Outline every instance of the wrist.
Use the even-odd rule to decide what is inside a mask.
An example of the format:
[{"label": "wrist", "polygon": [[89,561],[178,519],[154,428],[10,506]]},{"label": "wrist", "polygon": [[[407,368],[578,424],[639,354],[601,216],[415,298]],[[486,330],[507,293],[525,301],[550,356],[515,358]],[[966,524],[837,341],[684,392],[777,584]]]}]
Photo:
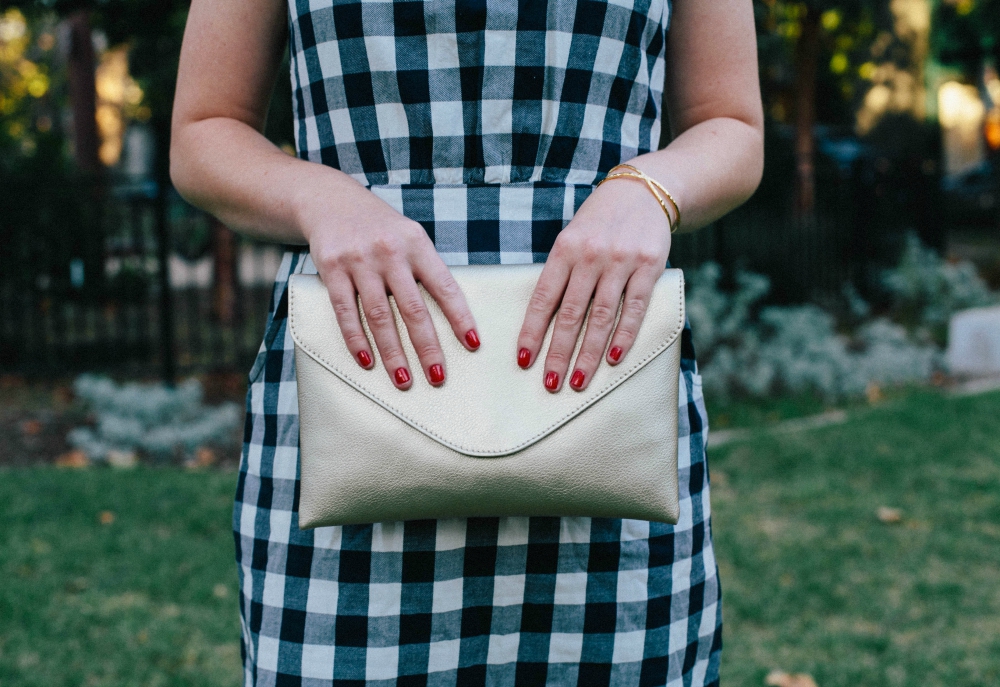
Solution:
[{"label": "wrist", "polygon": [[311,243],[315,233],[322,229],[328,229],[332,220],[342,220],[347,216],[365,212],[362,208],[370,194],[365,187],[343,172],[323,165],[314,165],[315,169],[297,185],[297,190],[293,198],[293,214],[296,225],[306,243]]},{"label": "wrist", "polygon": [[619,214],[628,217],[629,221],[634,222],[639,218],[645,225],[662,227],[668,234],[673,232],[675,217],[666,210],[656,196],[642,179],[624,176],[611,179],[607,179],[607,183],[602,182],[600,192],[607,194],[611,203],[615,205]]},{"label": "wrist", "polygon": [[629,163],[620,163],[611,168],[607,176],[599,182],[598,187],[606,181],[627,180],[634,180],[643,184],[657,203],[662,211],[669,226],[670,233],[674,233],[679,229],[681,220],[680,209],[674,197],[661,183],[641,169]]}]

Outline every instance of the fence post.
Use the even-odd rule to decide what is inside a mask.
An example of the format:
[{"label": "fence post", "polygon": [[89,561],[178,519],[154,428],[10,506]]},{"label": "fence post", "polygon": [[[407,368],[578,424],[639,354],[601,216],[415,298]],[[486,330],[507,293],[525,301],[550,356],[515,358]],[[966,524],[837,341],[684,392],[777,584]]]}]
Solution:
[{"label": "fence post", "polygon": [[157,240],[157,249],[159,296],[159,324],[161,360],[161,372],[164,383],[173,388],[176,380],[176,366],[174,342],[174,331],[173,308],[169,269],[170,236],[168,218],[168,209],[167,196],[169,183],[159,175],[155,205],[155,225]]}]

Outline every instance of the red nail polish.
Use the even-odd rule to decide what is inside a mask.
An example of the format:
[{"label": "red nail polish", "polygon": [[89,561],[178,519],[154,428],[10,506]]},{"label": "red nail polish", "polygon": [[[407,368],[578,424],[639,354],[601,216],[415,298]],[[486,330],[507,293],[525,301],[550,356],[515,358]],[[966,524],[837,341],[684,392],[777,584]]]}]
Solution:
[{"label": "red nail polish", "polygon": [[438,364],[433,364],[428,371],[431,384],[437,385],[442,383],[444,381],[445,377],[442,365]]},{"label": "red nail polish", "polygon": [[367,351],[362,350],[357,353],[357,358],[362,367],[367,368],[372,365],[372,359],[370,355]]},{"label": "red nail polish", "polygon": [[531,355],[530,351],[526,348],[521,348],[518,353],[517,360],[519,366],[523,369],[528,368],[531,362]]},{"label": "red nail polish", "polygon": [[609,358],[614,362],[618,362],[622,354],[622,350],[619,346],[615,346],[610,349],[609,354]]},{"label": "red nail polish", "polygon": [[573,374],[570,381],[570,385],[575,388],[578,389],[582,387],[584,383],[585,378],[585,374],[580,370],[576,370]]},{"label": "red nail polish", "polygon": [[396,383],[400,385],[407,384],[410,380],[410,375],[408,371],[405,367],[400,367],[395,371],[394,376]]},{"label": "red nail polish", "polygon": [[480,346],[480,340],[477,333],[475,329],[470,329],[465,335],[465,340],[468,345],[473,349],[478,349]]},{"label": "red nail polish", "polygon": [[555,371],[551,371],[546,373],[544,380],[544,385],[549,391],[554,391],[558,388],[559,384],[559,376]]}]

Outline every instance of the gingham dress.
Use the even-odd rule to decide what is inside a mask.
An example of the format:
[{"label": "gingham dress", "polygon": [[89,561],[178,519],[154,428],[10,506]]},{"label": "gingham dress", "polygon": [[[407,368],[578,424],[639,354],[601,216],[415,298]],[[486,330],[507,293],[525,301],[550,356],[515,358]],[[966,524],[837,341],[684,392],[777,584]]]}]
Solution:
[{"label": "gingham dress", "polygon": [[[298,526],[298,413],[293,344],[287,328],[287,278],[294,272],[316,273],[307,252],[288,252],[280,268],[264,341],[250,375],[244,445],[233,519],[240,583],[245,685],[396,685],[716,685],[721,651],[720,589],[710,533],[705,410],[688,329],[683,333],[679,423],[680,521],[674,526],[631,520],[575,518],[487,518],[386,523],[300,530]],[[443,2],[289,0],[290,39],[296,138],[300,158],[340,168],[425,228],[449,264],[544,261],[554,239],[603,175],[615,164],[656,147],[659,136],[665,36],[670,8],[666,1],[490,0]]]}]

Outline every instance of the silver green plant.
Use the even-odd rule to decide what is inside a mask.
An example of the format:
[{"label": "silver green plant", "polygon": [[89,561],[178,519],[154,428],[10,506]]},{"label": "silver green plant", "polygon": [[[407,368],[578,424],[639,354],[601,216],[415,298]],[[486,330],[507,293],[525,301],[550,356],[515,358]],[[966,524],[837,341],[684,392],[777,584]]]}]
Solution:
[{"label": "silver green plant", "polygon": [[203,404],[202,387],[198,380],[190,379],[172,388],[159,384],[128,383],[121,385],[104,376],[85,374],[75,379],[74,392],[97,417],[96,427],[76,427],[67,434],[67,441],[74,447],[83,450],[93,461],[105,460],[112,451],[132,452],[141,451],[160,460],[177,454],[190,455],[201,445],[227,443],[241,416],[239,406],[233,402],[209,407]]}]

